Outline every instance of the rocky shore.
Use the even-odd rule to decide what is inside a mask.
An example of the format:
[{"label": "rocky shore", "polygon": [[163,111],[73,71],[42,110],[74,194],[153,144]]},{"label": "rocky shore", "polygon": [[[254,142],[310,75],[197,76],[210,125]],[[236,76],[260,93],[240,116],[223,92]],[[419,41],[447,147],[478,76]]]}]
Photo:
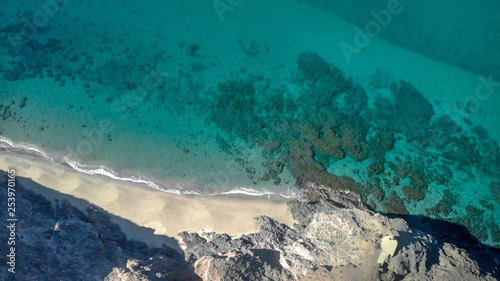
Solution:
[{"label": "rocky shore", "polygon": [[[450,237],[439,240],[427,233],[410,227],[406,221],[400,218],[390,218],[367,209],[357,194],[319,189],[313,189],[306,192],[306,200],[290,202],[289,208],[297,222],[293,227],[282,224],[268,217],[255,218],[261,227],[260,233],[254,233],[237,238],[232,238],[224,234],[208,233],[202,236],[195,233],[183,233],[184,242],[189,246],[185,249],[186,260],[193,264],[195,272],[204,280],[497,280],[499,272],[499,251],[488,249],[478,243],[450,243]],[[398,242],[395,254],[382,265],[377,265],[377,259],[381,251],[381,239],[388,235],[394,236]],[[470,236],[469,232],[455,233],[464,237]]]},{"label": "rocky shore", "polygon": [[[289,202],[289,209],[297,223],[292,226],[283,224],[267,216],[256,217],[261,231],[236,237],[221,233],[194,233],[184,232],[180,234],[187,246],[182,254],[169,247],[151,248],[144,242],[129,240],[118,224],[112,222],[113,215],[91,204],[84,213],[66,201],[50,201],[17,183],[17,214],[19,218],[16,275],[3,274],[2,280],[344,280],[498,280],[500,253],[479,243],[463,228],[435,220],[421,219],[421,227],[425,224],[433,235],[411,227],[402,218],[392,218],[370,211],[362,202],[357,194],[318,188],[308,189],[303,199]],[[381,239],[389,235],[394,236],[398,243],[394,256],[390,256],[382,266],[376,263],[381,250]],[[2,171],[1,188],[5,191],[7,182]],[[1,209],[0,216],[6,221],[6,210]],[[7,237],[7,229],[1,228],[1,237]],[[3,242],[1,248],[3,253],[7,250]],[[455,232],[446,234],[445,228]]]}]

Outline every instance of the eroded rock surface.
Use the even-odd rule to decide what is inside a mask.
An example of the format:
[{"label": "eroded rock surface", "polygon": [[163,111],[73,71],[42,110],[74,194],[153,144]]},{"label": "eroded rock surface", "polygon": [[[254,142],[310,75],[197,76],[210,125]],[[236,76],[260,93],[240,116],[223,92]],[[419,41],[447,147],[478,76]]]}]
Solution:
[{"label": "eroded rock surface", "polygon": [[[357,194],[323,189],[313,189],[306,192],[307,201],[291,201],[289,208],[297,223],[292,227],[280,223],[268,217],[263,216],[256,218],[261,230],[257,233],[247,234],[235,239],[225,234],[209,233],[200,234],[184,232],[180,234],[187,246],[186,259],[193,264],[196,273],[204,280],[406,280],[497,280],[498,268],[498,254],[490,250],[470,248],[466,250],[456,245],[436,239],[431,235],[422,231],[410,228],[405,220],[398,218],[390,218],[368,210],[362,203]],[[397,237],[398,245],[395,255],[389,258],[383,266],[377,265],[377,259],[381,251],[381,239],[388,234]]]}]

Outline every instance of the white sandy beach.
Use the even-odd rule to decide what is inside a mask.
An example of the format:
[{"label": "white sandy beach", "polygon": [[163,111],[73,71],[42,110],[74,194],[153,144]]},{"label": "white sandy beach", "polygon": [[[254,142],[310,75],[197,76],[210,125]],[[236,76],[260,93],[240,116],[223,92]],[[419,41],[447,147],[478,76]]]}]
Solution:
[{"label": "white sandy beach", "polygon": [[[175,247],[175,242],[171,239],[167,239],[163,235],[174,238],[182,245],[178,238],[177,234],[182,231],[198,232],[204,230],[226,233],[235,236],[258,231],[258,227],[253,218],[262,215],[266,215],[291,226],[294,221],[287,209],[286,201],[278,203],[263,199],[247,200],[235,198],[188,196],[171,194],[152,189],[142,185],[106,178],[102,176],[82,174],[62,165],[51,163],[41,158],[16,155],[5,151],[0,154],[0,170],[14,169],[20,183],[50,199],[69,199],[71,203],[83,210],[89,205],[80,199],[87,201],[100,207],[122,219],[111,219],[118,223],[129,239],[134,239],[146,242],[153,246],[161,246],[161,242]],[[22,178],[28,178],[48,189],[42,188]],[[136,226],[142,226],[154,230],[154,235],[150,232]]]}]

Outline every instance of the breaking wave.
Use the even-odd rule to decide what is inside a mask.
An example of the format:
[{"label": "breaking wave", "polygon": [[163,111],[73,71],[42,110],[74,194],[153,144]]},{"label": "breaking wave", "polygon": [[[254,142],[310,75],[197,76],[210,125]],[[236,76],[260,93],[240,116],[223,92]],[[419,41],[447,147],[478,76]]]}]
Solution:
[{"label": "breaking wave", "polygon": [[222,187],[211,184],[205,184],[192,181],[172,179],[167,179],[127,170],[120,170],[116,168],[97,163],[89,163],[83,159],[78,159],[74,156],[51,151],[47,151],[32,144],[26,143],[17,143],[6,137],[0,136],[0,152],[5,151],[15,154],[41,158],[49,162],[67,167],[84,174],[101,176],[121,181],[143,184],[151,188],[165,192],[180,195],[219,196],[224,195],[229,197],[234,196],[266,197],[271,200],[292,199],[301,197],[302,191],[295,188],[290,188],[286,190],[276,190],[260,189],[244,187]]}]

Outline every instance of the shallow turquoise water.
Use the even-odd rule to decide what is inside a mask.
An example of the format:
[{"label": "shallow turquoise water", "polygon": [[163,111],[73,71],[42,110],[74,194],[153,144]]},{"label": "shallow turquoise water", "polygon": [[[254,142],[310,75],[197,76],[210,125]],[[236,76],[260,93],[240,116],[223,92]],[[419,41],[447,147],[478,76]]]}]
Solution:
[{"label": "shallow turquoise water", "polygon": [[[49,1],[44,3],[9,1],[3,3],[1,30],[0,128],[1,144],[9,149],[38,151],[57,162],[64,162],[83,172],[146,181],[150,186],[173,192],[207,194],[236,192],[278,194],[293,198],[299,193],[296,187],[312,183],[338,188],[356,189],[372,208],[388,213],[426,215],[464,224],[482,240],[494,245],[500,243],[499,216],[499,111],[500,50],[499,7],[494,1],[460,6],[443,2],[438,5],[425,1],[418,5],[410,1],[353,1],[348,2],[300,1],[213,1],[170,1],[160,4],[156,1],[118,3],[106,1]],[[192,184],[175,184],[167,179],[186,180]],[[360,185],[339,179],[340,175],[350,177]]]}]

